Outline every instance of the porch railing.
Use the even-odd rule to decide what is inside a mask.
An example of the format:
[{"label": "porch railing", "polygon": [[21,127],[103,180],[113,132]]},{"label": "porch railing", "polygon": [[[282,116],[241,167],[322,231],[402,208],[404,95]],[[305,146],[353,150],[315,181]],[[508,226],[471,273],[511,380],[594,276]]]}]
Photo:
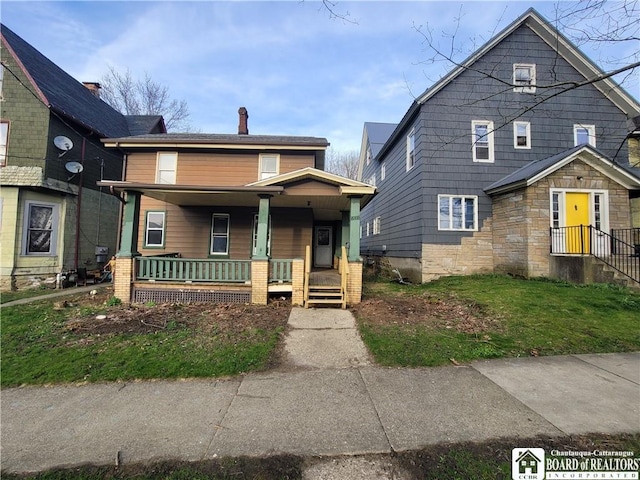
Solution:
[{"label": "porch railing", "polygon": [[210,282],[233,283],[244,283],[251,280],[251,260],[189,259],[179,258],[157,257],[136,257],[136,280],[172,281],[187,282]]},{"label": "porch railing", "polygon": [[550,228],[551,248],[551,254],[568,254],[589,255],[593,256],[634,281],[640,283],[640,228],[614,230],[609,234],[590,225],[554,228]]},{"label": "porch railing", "polygon": [[271,259],[269,262],[269,282],[286,283],[292,283],[292,270],[293,260],[289,259]]}]

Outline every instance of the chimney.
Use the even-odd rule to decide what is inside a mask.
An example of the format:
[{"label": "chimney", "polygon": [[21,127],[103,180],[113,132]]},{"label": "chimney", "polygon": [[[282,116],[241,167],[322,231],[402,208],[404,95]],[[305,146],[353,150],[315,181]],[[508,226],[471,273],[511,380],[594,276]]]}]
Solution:
[{"label": "chimney", "polygon": [[248,120],[249,116],[246,107],[240,107],[238,111],[239,117],[238,135],[248,135]]},{"label": "chimney", "polygon": [[95,96],[100,99],[100,91],[101,87],[100,83],[96,82],[82,82],[85,87]]}]

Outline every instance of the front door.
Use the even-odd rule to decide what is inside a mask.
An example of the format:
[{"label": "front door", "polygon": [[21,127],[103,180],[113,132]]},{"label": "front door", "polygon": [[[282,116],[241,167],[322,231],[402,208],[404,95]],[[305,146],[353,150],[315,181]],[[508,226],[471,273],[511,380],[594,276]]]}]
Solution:
[{"label": "front door", "polygon": [[314,234],[314,267],[333,267],[333,230],[331,226],[316,226]]},{"label": "front door", "polygon": [[566,208],[565,215],[565,223],[567,227],[575,227],[568,230],[567,247],[567,253],[590,253],[590,247],[589,234],[587,226],[590,224],[589,203],[590,194],[585,192],[565,192],[565,199]]}]

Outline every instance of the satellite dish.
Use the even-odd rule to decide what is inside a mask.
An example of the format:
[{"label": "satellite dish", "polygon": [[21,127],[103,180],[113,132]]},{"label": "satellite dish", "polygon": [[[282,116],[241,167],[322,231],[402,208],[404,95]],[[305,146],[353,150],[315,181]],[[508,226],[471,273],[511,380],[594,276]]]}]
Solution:
[{"label": "satellite dish", "polygon": [[53,141],[55,146],[59,149],[65,151],[65,152],[71,150],[73,147],[73,143],[68,137],[62,136],[56,136]]},{"label": "satellite dish", "polygon": [[65,165],[65,169],[71,173],[73,174],[77,174],[82,172],[83,170],[83,166],[80,162],[70,161],[72,162],[67,162]]}]

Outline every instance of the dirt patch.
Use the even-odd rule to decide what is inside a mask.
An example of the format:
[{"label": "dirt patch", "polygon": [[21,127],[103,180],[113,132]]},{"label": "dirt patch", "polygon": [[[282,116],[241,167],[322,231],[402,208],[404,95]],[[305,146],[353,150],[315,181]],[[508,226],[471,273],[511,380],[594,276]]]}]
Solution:
[{"label": "dirt patch", "polygon": [[290,300],[275,300],[264,306],[248,304],[223,304],[203,303],[181,304],[139,305],[108,305],[112,298],[109,289],[92,295],[82,296],[55,306],[59,308],[75,308],[65,326],[65,330],[84,337],[97,335],[104,336],[123,334],[145,334],[180,328],[185,328],[205,334],[220,334],[232,336],[254,329],[268,330],[286,325],[291,309]]},{"label": "dirt patch", "polygon": [[495,331],[500,327],[497,319],[488,314],[482,306],[476,303],[459,299],[452,295],[443,298],[427,295],[376,295],[376,298],[365,299],[351,309],[356,316],[370,325],[379,326],[388,326],[397,325],[452,329],[458,332],[473,334]]}]

